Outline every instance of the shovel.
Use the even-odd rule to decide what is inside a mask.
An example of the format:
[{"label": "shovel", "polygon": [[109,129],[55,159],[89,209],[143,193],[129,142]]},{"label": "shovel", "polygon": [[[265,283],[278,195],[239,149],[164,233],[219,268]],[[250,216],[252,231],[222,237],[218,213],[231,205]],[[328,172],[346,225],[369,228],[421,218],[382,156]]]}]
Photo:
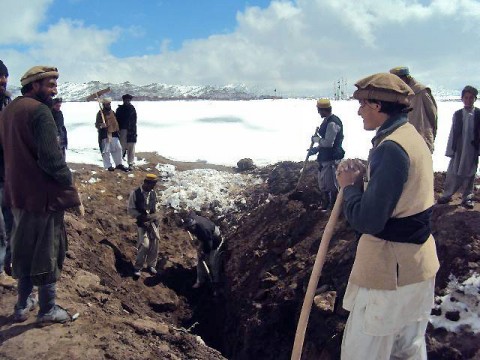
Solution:
[{"label": "shovel", "polygon": [[332,211],[323,233],[319,248],[310,278],[301,311],[297,327],[292,353],[291,360],[300,360],[307,326],[314,296],[325,260],[330,240],[333,236],[334,230],[340,214],[343,201],[343,189],[340,189]]},{"label": "shovel", "polygon": [[[110,87],[103,89],[86,97],[86,101],[91,101],[95,99],[97,100],[100,110],[100,112],[104,126],[106,124],[105,117],[103,113],[101,104],[100,100],[100,96],[101,96],[111,91]],[[109,143],[111,140],[109,137],[108,139]]]},{"label": "shovel", "polygon": [[303,177],[305,171],[306,165],[308,162],[310,150],[312,149],[314,144],[313,137],[314,136],[318,133],[319,127],[317,127],[313,136],[312,137],[311,143],[309,149],[307,150],[307,154],[305,159],[303,165],[297,184],[293,192],[289,197],[289,198],[293,200],[300,200],[303,193],[302,191],[298,191],[299,186]]}]

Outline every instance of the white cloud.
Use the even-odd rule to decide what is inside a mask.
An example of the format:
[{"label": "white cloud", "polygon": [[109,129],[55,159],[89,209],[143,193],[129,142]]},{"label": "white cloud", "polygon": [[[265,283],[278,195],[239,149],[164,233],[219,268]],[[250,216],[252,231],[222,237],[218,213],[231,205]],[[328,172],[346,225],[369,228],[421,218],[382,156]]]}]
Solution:
[{"label": "white cloud", "polygon": [[[60,80],[81,82],[93,80],[116,82],[129,81],[140,84],[156,82],[194,85],[240,83],[269,92],[276,88],[280,94],[330,96],[333,81],[343,78],[350,83],[371,73],[385,71],[394,66],[407,65],[418,80],[431,85],[449,88],[461,88],[467,83],[479,86],[480,80],[475,59],[480,51],[476,25],[480,19],[480,2],[472,0],[416,0],[322,0],[272,1],[268,8],[249,7],[237,14],[237,25],[233,33],[214,35],[204,39],[186,41],[179,50],[169,50],[169,39],[152,38],[150,50],[158,49],[157,54],[119,58],[112,55],[110,48],[119,42],[125,32],[142,36],[144,28],[138,24],[126,29],[112,28],[107,30],[85,25],[81,19],[60,19],[45,30],[44,14],[52,4],[52,0],[34,0],[27,5],[13,4],[12,13],[21,14],[18,21],[0,24],[0,49],[14,79],[19,78],[27,68],[38,63],[47,63],[58,66],[61,72]],[[14,42],[17,46],[9,47]]]}]

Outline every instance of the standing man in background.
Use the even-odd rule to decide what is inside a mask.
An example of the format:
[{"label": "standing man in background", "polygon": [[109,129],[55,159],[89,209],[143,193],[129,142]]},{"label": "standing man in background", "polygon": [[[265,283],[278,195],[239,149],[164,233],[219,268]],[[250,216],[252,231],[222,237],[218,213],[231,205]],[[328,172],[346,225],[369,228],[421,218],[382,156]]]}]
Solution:
[{"label": "standing man in background", "polygon": [[434,143],[437,131],[437,120],[438,116],[437,111],[437,105],[430,89],[417,81],[410,75],[409,68],[401,66],[401,67],[392,68],[389,72],[397,76],[409,86],[413,90],[414,94],[409,99],[412,110],[408,114],[408,120],[416,129],[424,139],[432,154],[434,150]]},{"label": "standing man in background", "polygon": [[135,146],[137,139],[137,116],[135,108],[131,103],[133,96],[129,94],[122,95],[123,104],[118,106],[116,112],[116,117],[119,125],[120,133],[120,140],[123,151],[122,157],[125,161],[125,156],[126,154],[128,163],[130,170],[133,166],[135,157]]},{"label": "standing man in background", "polygon": [[18,281],[18,297],[13,318],[17,322],[26,321],[29,313],[36,306],[37,301],[32,295],[33,286],[38,286],[38,302],[40,308],[37,317],[37,323],[44,324],[69,321],[70,317],[66,310],[56,304],[56,283],[60,277],[67,248],[67,241],[64,220],[64,211],[69,208],[78,208],[81,212],[81,204],[78,193],[73,184],[73,176],[64,159],[57,142],[57,130],[51,111],[52,99],[57,93],[57,79],[59,75],[57,68],[46,66],[34,66],[21,77],[22,95],[18,97],[0,114],[0,164],[5,170],[5,186],[4,190],[5,204],[11,208],[15,219],[11,242],[13,275]]},{"label": "standing man in background", "polygon": [[318,179],[319,188],[322,195],[322,206],[324,210],[332,209],[336,199],[338,192],[335,173],[338,164],[343,157],[345,153],[342,147],[342,143],[344,138],[343,131],[343,126],[342,122],[336,115],[332,114],[332,107],[329,99],[319,99],[317,102],[317,111],[323,120],[317,132],[312,138],[312,143],[319,145],[310,149],[308,154],[309,156],[317,154],[317,161],[319,165]]},{"label": "standing man in background", "polygon": [[[111,109],[111,99],[107,98],[102,98],[102,109],[97,112],[95,125],[98,130],[100,148],[102,155],[104,168],[109,171],[113,171],[117,169],[124,171],[129,171],[122,163],[122,149],[119,138],[119,126],[115,114]],[[111,156],[116,167],[112,167]]]},{"label": "standing man in background", "polygon": [[443,195],[437,201],[438,204],[448,204],[452,199],[452,195],[455,193],[463,186],[463,192],[461,205],[468,209],[474,209],[473,194],[475,177],[478,166],[478,162],[480,146],[480,110],[474,106],[478,94],[478,90],[471,86],[465,86],[461,94],[461,98],[465,108],[456,111],[453,116],[452,125],[447,145],[446,155],[450,160],[446,176]]},{"label": "standing man in background", "polygon": [[[11,273],[11,257],[9,240],[13,223],[13,217],[10,208],[3,206],[4,172],[4,168],[0,168],[0,206],[2,207],[0,213],[0,285],[10,287],[14,286],[17,282],[12,278],[10,277]],[[9,75],[8,70],[4,63],[0,59],[0,113],[11,101],[11,97],[7,90],[8,77]],[[9,275],[6,274],[8,270]]]},{"label": "standing man in background", "polygon": [[52,113],[55,123],[57,127],[58,135],[57,139],[61,150],[65,160],[66,157],[66,151],[68,144],[67,132],[66,128],[64,124],[64,118],[61,109],[62,102],[62,98],[58,97],[53,99]]}]

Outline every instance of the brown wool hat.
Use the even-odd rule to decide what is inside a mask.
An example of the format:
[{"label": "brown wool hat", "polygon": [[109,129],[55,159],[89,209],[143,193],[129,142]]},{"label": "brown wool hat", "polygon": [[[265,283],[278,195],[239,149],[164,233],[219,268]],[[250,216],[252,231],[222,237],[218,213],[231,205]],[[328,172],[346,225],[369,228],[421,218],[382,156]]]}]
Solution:
[{"label": "brown wool hat", "polygon": [[379,73],[377,74],[371,75],[356,82],[357,90],[353,93],[353,97],[358,100],[377,100],[402,104],[409,106],[410,104],[408,97],[414,94],[413,90],[401,80],[398,76],[388,73]]},{"label": "brown wool hat", "polygon": [[128,99],[131,100],[133,99],[133,96],[127,93],[128,94],[124,94],[122,97],[122,100]]},{"label": "brown wool hat", "polygon": [[329,99],[323,98],[317,100],[317,108],[321,108],[326,109],[331,108],[331,104]]},{"label": "brown wool hat", "polygon": [[28,70],[21,78],[21,86],[24,86],[35,81],[50,77],[59,78],[59,73],[56,67],[47,66],[43,66],[35,66]]}]

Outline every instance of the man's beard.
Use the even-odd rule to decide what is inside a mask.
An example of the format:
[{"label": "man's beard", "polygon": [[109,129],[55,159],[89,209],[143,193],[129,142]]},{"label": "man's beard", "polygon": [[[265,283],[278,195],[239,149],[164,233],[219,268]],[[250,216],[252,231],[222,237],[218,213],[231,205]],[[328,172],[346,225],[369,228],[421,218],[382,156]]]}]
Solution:
[{"label": "man's beard", "polygon": [[6,88],[7,84],[5,83],[0,83],[0,96],[3,96],[6,92]]},{"label": "man's beard", "polygon": [[53,97],[46,93],[42,92],[38,92],[35,96],[36,99],[44,104],[50,108],[53,106]]}]

